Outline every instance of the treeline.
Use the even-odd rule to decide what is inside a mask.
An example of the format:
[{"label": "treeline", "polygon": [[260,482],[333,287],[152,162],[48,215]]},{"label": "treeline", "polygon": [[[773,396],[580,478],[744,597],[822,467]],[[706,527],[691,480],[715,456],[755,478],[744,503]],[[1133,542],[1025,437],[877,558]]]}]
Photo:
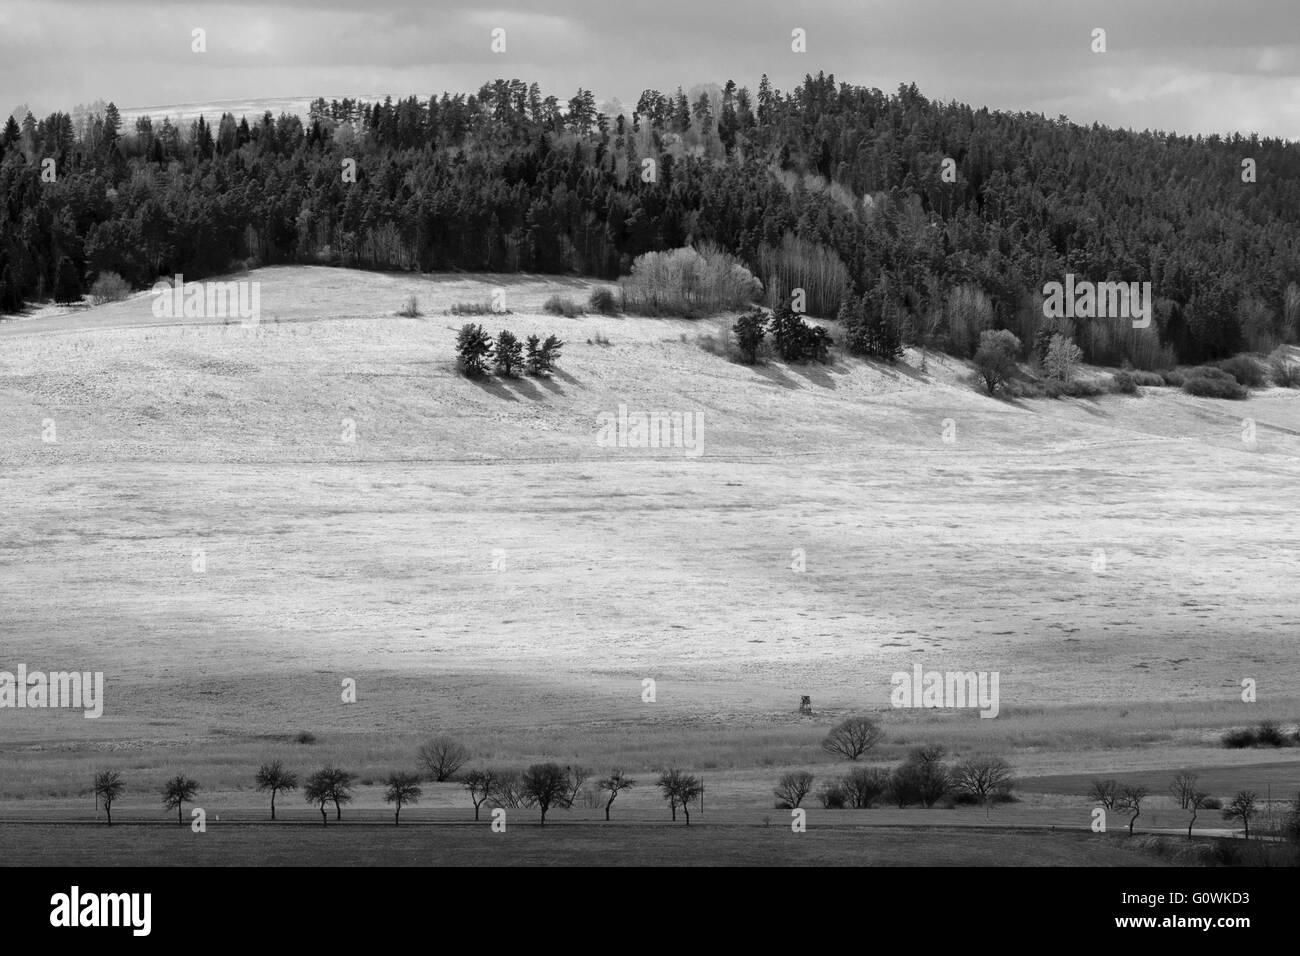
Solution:
[{"label": "treeline", "polygon": [[[116,272],[137,289],[178,271],[195,278],[227,271],[233,263],[323,263],[381,269],[533,271],[616,277],[642,255],[707,242],[737,257],[763,284],[770,304],[803,287],[810,313],[832,318],[850,296],[897,327],[898,338],[971,353],[984,329],[1009,328],[1029,347],[1042,321],[1042,284],[1073,273],[1079,280],[1152,282],[1156,303],[1153,327],[1139,335],[1095,320],[1056,330],[1079,343],[1086,360],[1143,367],[1223,358],[1243,348],[1265,351],[1296,336],[1300,308],[1300,150],[1286,140],[1138,133],[929,101],[912,85],[889,95],[819,75],[784,94],[762,79],[755,94],[733,82],[698,95],[645,91],[631,115],[606,115],[586,89],[565,102],[519,80],[496,80],[472,94],[371,102],[316,100],[307,116],[201,118],[186,128],[144,117],[127,129],[113,106],[76,127],[67,113],[7,121],[0,135],[0,312],[52,295],[73,302],[101,272]],[[1243,161],[1251,160],[1254,182],[1243,182]]]}]

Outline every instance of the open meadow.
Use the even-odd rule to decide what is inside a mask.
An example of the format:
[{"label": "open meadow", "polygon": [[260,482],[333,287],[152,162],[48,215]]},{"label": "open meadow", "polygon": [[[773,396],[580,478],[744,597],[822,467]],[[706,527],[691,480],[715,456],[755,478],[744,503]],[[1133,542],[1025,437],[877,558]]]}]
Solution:
[{"label": "open meadow", "polygon": [[[585,304],[592,282],[547,276],[397,275],[306,267],[260,268],[261,323],[155,319],[150,297],[0,323],[0,667],[104,672],[104,716],[53,710],[0,710],[0,859],[29,836],[51,847],[92,838],[129,859],[135,831],[55,825],[94,816],[89,782],[97,767],[124,771],[123,818],[166,820],[156,794],[164,778],[183,771],[201,782],[208,814],[257,812],[252,771],[272,757],[305,772],[335,758],[366,779],[413,767],[416,746],[435,731],[463,739],[480,762],[521,767],[539,759],[627,770],[646,783],[616,803],[645,816],[644,838],[578,836],[577,855],[644,854],[643,863],[675,859],[685,838],[649,824],[668,812],[649,785],[654,770],[673,764],[705,775],[710,805],[733,816],[713,837],[727,862],[901,862],[920,829],[944,835],[931,862],[1132,862],[1128,851],[1024,832],[961,837],[927,827],[971,810],[895,811],[784,851],[789,826],[761,826],[782,770],[841,771],[817,745],[835,719],[870,712],[887,733],[872,759],[886,764],[920,742],[942,742],[955,757],[988,750],[1005,756],[1026,784],[1006,823],[1088,828],[1087,778],[1149,774],[1158,815],[1165,776],[1194,766],[1221,798],[1250,783],[1279,802],[1300,792],[1300,747],[1231,751],[1218,744],[1223,730],[1273,719],[1290,733],[1300,718],[1300,391],[1271,388],[1235,403],[1159,388],[1089,400],[999,401],[975,391],[964,362],[912,350],[894,367],[839,355],[829,366],[737,365],[707,347],[731,321],[545,315],[541,305],[556,292]],[[482,317],[486,330],[558,336],[567,344],[553,377],[469,381],[454,370],[455,302],[485,302],[500,287],[511,314]],[[890,676],[923,668],[1000,673],[1000,714],[891,709]],[[596,416],[632,412],[702,413],[703,450],[601,446]],[[415,862],[421,852],[453,864],[500,852],[463,826],[434,841],[414,826],[350,862]],[[270,862],[288,858],[284,835],[250,827]],[[529,828],[520,860],[544,861],[547,835]],[[469,808],[453,788],[430,791],[426,806]],[[220,836],[199,862],[241,860]],[[313,812],[292,794],[282,801],[304,822]],[[1240,700],[1245,678],[1258,680],[1257,703]],[[357,801],[380,818],[379,789]],[[394,314],[414,294],[423,315]],[[356,681],[356,703],[342,701],[344,680]]]}]

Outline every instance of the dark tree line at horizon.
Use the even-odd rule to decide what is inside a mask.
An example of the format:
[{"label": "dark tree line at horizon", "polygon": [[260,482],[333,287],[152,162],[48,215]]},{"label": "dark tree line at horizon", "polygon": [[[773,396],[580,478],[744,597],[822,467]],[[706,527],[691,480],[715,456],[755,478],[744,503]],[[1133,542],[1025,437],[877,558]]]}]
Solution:
[{"label": "dark tree line at horizon", "polygon": [[[707,241],[735,254],[777,295],[786,280],[765,272],[784,255],[842,263],[848,282],[840,296],[864,297],[916,342],[957,289],[979,289],[990,301],[994,326],[1023,329],[1022,316],[1041,310],[1039,289],[1069,273],[1095,281],[1153,282],[1159,338],[1187,363],[1295,337],[1300,273],[1300,145],[1277,139],[1139,133],[929,101],[912,85],[889,95],[817,75],[786,94],[762,80],[755,95],[730,81],[713,96],[645,91],[631,117],[603,115],[586,89],[564,103],[519,80],[495,80],[474,93],[373,103],[316,100],[307,116],[199,119],[187,129],[143,117],[128,130],[113,105],[77,129],[67,113],[7,122],[0,131],[0,312],[15,312],[30,300],[76,301],[100,272],[116,272],[138,289],[178,272],[195,279],[228,272],[237,264],[318,263],[390,270],[576,273],[613,279],[644,253]],[[1255,160],[1258,182],[1242,183],[1241,162]],[[58,181],[42,182],[42,159],[54,159]],[[944,157],[956,160],[957,182],[941,178]],[[343,182],[343,160],[356,160],[356,183]],[[839,303],[823,296],[817,308],[833,317]],[[654,181],[642,181],[644,159],[656,161]]]}]

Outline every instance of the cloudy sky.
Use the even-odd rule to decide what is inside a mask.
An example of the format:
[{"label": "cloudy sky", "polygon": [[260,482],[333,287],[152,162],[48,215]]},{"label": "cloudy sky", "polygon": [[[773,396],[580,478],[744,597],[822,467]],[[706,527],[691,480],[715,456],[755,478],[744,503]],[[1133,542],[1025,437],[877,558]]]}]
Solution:
[{"label": "cloudy sky", "polygon": [[[206,3],[159,0],[0,0],[0,116],[24,102],[40,114],[100,99],[131,107],[267,98],[473,91],[493,77],[519,77],[567,99],[580,84],[602,98],[633,102],[645,87],[665,90],[732,78],[753,89],[764,71],[781,90],[794,86],[805,73],[831,72],[840,80],[891,90],[912,81],[930,98],[1066,116],[1079,122],[1205,133],[1237,130],[1300,139],[1300,11],[1296,0],[674,0],[483,0],[478,4],[449,0],[278,0]],[[506,53],[490,51],[490,33],[497,26],[506,30]],[[807,31],[807,53],[790,51],[792,29]],[[1092,53],[1092,29],[1107,30],[1107,53]],[[207,53],[191,52],[193,29],[206,30]]]}]

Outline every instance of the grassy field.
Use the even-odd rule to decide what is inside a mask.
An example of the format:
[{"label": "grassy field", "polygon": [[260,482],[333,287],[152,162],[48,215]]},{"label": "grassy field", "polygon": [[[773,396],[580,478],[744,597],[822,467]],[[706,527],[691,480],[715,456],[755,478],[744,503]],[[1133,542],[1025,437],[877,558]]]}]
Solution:
[{"label": "grassy field", "polygon": [[[671,762],[715,778],[718,807],[770,808],[772,783],[783,768],[835,771],[816,743],[836,717],[877,711],[888,733],[877,759],[890,761],[921,740],[1005,754],[1045,806],[1081,806],[1084,778],[1205,767],[1225,794],[1265,775],[1276,792],[1300,790],[1300,750],[1227,751],[1216,742],[1223,729],[1272,718],[1293,730],[1300,715],[1294,516],[1300,508],[1300,393],[1269,389],[1242,403],[1197,399],[1166,388],[1090,401],[994,402],[967,385],[963,363],[931,355],[925,375],[914,352],[895,368],[841,358],[828,367],[736,366],[697,344],[729,321],[544,316],[540,304],[556,291],[584,302],[592,283],[541,276],[397,276],[314,268],[266,268],[247,277],[263,283],[260,327],[154,319],[148,298],[0,324],[0,493],[7,505],[0,549],[0,666],[104,671],[108,698],[100,720],[62,711],[0,711],[0,820],[82,800],[93,767],[118,766],[139,795],[184,770],[216,792],[240,793],[259,761],[279,755],[301,771],[336,758],[365,776],[410,767],[420,738],[438,730],[464,737],[481,760],[516,765],[543,758],[648,773]],[[454,373],[452,302],[485,300],[499,286],[513,315],[485,317],[487,329],[558,335],[568,343],[553,379],[471,382]],[[890,710],[890,675],[920,662],[925,668],[1000,672],[1001,715]],[[704,451],[599,447],[596,417],[630,410],[703,413]],[[393,313],[414,293],[425,315],[407,320]],[[1240,702],[1242,679],[1259,681],[1258,703]],[[341,702],[343,679],[357,681],[357,703]],[[812,695],[814,717],[794,713],[800,694]],[[1254,444],[1240,440],[1245,417],[1257,424]],[[656,680],[656,701],[642,701],[643,679]]]},{"label": "grassy field", "polygon": [[487,826],[288,826],[214,825],[201,835],[184,828],[161,826],[114,826],[111,830],[67,825],[0,826],[0,859],[19,864],[38,846],[42,865],[308,865],[334,866],[483,865],[744,865],[961,866],[965,865],[1040,866],[1160,866],[1160,860],[1124,847],[1122,838],[1072,833],[834,827],[792,833],[788,826],[736,825],[579,826],[555,822],[508,827],[505,833],[492,833]]}]

